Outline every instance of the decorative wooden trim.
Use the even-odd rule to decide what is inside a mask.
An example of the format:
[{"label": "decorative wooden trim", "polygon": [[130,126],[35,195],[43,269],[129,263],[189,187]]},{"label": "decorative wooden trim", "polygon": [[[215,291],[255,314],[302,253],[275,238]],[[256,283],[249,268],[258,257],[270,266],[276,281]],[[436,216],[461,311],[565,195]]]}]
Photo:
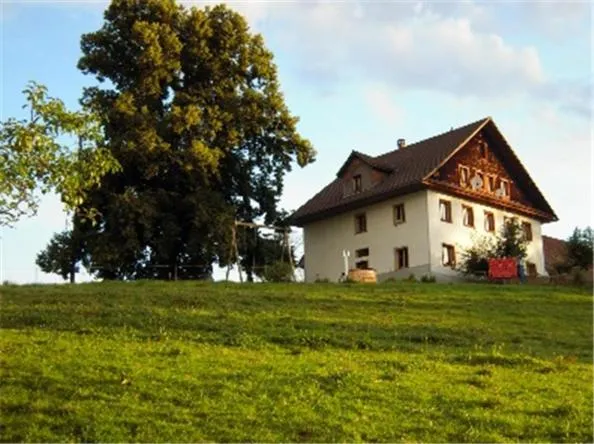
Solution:
[{"label": "decorative wooden trim", "polygon": [[424,181],[424,184],[431,189],[459,197],[466,198],[473,201],[490,206],[495,207],[522,214],[529,217],[533,217],[539,220],[548,222],[556,220],[555,216],[544,212],[540,210],[520,204],[507,199],[499,199],[494,196],[488,195],[484,193],[478,193],[455,186],[448,182],[431,179]]},{"label": "decorative wooden trim", "polygon": [[422,180],[428,180],[434,174],[444,165],[462,148],[484,128],[488,123],[492,121],[492,119],[490,116],[485,119],[481,125],[460,144],[435,168],[428,174]]}]

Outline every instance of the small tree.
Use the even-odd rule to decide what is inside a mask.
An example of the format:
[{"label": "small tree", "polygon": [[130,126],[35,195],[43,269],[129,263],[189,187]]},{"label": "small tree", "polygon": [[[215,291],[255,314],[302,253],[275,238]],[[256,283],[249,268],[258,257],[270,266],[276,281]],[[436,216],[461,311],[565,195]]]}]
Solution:
[{"label": "small tree", "polygon": [[588,269],[593,263],[593,256],[594,234],[592,228],[588,227],[582,230],[576,227],[573,233],[567,240],[567,254],[568,266],[573,267],[579,267],[583,269]]},{"label": "small tree", "polygon": [[75,283],[75,276],[79,271],[79,263],[83,260],[84,266],[88,265],[85,260],[83,243],[80,232],[76,229],[72,230],[67,230],[60,233],[56,233],[50,241],[46,248],[37,255],[36,262],[43,272],[59,274],[65,280],[69,279],[71,283]]},{"label": "small tree", "polygon": [[527,242],[520,224],[514,218],[504,225],[497,236],[494,240],[484,237],[477,239],[471,247],[463,251],[461,260],[458,266],[458,271],[466,275],[485,275],[489,268],[488,263],[489,259],[496,258],[507,258],[512,257],[520,260],[526,257]]}]

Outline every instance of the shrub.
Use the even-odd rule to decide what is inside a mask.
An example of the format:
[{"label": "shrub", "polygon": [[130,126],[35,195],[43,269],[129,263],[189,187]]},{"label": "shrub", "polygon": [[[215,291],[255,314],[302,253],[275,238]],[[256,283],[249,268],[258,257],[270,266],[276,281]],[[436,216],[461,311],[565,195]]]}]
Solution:
[{"label": "shrub", "polygon": [[417,282],[417,281],[416,277],[414,273],[410,273],[408,277],[404,279],[405,281],[410,282]]},{"label": "shrub", "polygon": [[272,264],[266,267],[263,274],[263,279],[267,282],[291,282],[293,279],[293,271],[291,265],[288,263],[279,261]]},{"label": "shrub", "polygon": [[424,283],[434,283],[436,282],[436,278],[434,275],[428,274],[424,274],[421,278],[421,282]]}]

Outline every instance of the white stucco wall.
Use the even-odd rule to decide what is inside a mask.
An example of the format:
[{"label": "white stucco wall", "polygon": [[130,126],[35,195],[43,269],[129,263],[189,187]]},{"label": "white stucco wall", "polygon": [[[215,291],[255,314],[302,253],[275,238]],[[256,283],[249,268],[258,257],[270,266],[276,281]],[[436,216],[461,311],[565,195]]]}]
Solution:
[{"label": "white stucco wall", "polygon": [[[395,261],[395,248],[408,246],[410,271],[405,270],[406,273],[413,272],[420,267],[428,267],[429,258],[427,204],[427,193],[423,191],[387,200],[360,210],[351,211],[304,226],[305,282],[312,282],[319,278],[337,281],[344,269],[342,254],[343,249],[350,250],[349,268],[355,268],[355,249],[369,248],[369,266],[375,269],[378,274],[386,273],[394,271]],[[393,222],[393,206],[401,203],[405,205],[406,222],[395,226]],[[367,232],[355,234],[355,215],[365,211],[367,219]]]},{"label": "white stucco wall", "polygon": [[[475,239],[482,236],[494,236],[502,228],[504,221],[504,217],[517,217],[519,222],[531,222],[533,239],[528,245],[526,261],[535,263],[538,275],[547,275],[544,265],[541,224],[539,221],[495,208],[479,204],[475,202],[432,191],[427,191],[427,214],[429,215],[431,256],[430,267],[431,273],[437,276],[450,277],[456,276],[456,272],[450,268],[441,266],[442,243],[455,245],[457,260],[459,260],[462,250],[472,245]],[[451,201],[452,217],[452,223],[440,221],[439,204],[440,198]],[[474,228],[464,226],[463,221],[462,208],[463,204],[473,208],[474,218]],[[484,211],[489,211],[493,213],[495,218],[495,233],[490,233],[484,230]]]}]

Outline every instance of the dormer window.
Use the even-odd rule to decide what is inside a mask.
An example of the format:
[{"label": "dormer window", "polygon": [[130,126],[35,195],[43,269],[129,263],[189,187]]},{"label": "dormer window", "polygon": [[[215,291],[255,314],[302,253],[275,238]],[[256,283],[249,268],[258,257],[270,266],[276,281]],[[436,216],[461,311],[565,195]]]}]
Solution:
[{"label": "dormer window", "polygon": [[465,187],[469,185],[470,171],[468,167],[464,166],[460,166],[459,168],[460,182],[460,186]]},{"label": "dormer window", "polygon": [[362,178],[360,174],[353,176],[353,189],[354,193],[358,193],[362,191]]}]

